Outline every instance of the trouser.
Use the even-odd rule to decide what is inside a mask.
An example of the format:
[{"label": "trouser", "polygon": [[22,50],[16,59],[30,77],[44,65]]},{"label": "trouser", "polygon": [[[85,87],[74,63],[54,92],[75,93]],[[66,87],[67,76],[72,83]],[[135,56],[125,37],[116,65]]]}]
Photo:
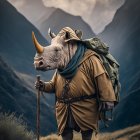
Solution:
[{"label": "trouser", "polygon": [[[97,139],[97,134],[92,130],[88,130],[86,131],[81,131],[82,139],[83,140],[97,140],[98,138]],[[67,129],[63,131],[65,132],[62,133],[62,139],[65,140],[73,140],[73,130],[71,129]]]}]

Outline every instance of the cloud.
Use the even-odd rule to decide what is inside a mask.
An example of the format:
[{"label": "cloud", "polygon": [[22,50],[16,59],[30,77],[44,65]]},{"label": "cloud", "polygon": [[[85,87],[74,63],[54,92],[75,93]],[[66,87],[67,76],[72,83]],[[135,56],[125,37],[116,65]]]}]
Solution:
[{"label": "cloud", "polygon": [[80,15],[84,14],[85,15],[90,13],[87,11],[92,11],[92,10],[94,7],[96,3],[96,0],[86,0],[83,2],[80,1],[82,0],[43,0],[43,1],[45,5],[45,6],[49,7],[53,7],[63,9],[63,10],[68,12],[74,15]]},{"label": "cloud", "polygon": [[124,2],[124,0],[82,0],[84,1],[78,0],[42,0],[45,6],[48,7],[52,7],[59,8],[73,15],[77,15],[82,17],[84,21],[88,23],[91,27],[95,33],[98,33],[102,31],[106,25],[110,23],[112,20],[116,11]]}]

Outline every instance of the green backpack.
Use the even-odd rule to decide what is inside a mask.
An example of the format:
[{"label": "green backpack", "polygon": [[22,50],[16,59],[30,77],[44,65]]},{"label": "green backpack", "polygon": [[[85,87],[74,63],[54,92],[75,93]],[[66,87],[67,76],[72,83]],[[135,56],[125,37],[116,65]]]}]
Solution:
[{"label": "green backpack", "polygon": [[120,91],[121,85],[119,81],[119,64],[115,59],[109,52],[109,48],[105,43],[101,42],[101,40],[100,39],[95,37],[96,38],[92,38],[84,40],[84,41],[86,44],[87,48],[88,48],[94,51],[99,55],[103,62],[103,64],[111,80],[114,91],[116,97],[116,101],[118,101],[115,103],[118,103],[120,99]]}]

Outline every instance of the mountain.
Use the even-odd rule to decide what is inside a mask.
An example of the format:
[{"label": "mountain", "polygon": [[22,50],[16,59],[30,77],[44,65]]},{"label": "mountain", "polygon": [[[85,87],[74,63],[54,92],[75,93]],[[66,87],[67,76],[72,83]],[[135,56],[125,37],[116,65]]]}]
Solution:
[{"label": "mountain", "polygon": [[125,0],[110,0],[106,1],[96,0],[96,2],[94,8],[93,7],[91,11],[89,11],[88,16],[87,15],[86,11],[85,14],[87,17],[86,18],[88,17],[88,23],[95,33],[101,33],[103,31],[106,26],[107,25],[111,22],[118,8],[120,8],[123,4]]},{"label": "mountain", "polygon": [[125,86],[126,87],[122,87],[124,91],[123,92],[124,95],[126,95],[130,88],[135,82],[137,79],[136,75],[140,68],[139,54],[140,48],[140,41],[139,43],[140,37],[140,25],[139,27],[140,21],[140,16],[136,13],[139,13],[140,11],[140,4],[138,0],[133,1],[126,0],[125,4],[118,10],[113,20],[105,29],[99,36],[106,42],[109,44],[111,51],[118,60],[120,63],[121,77],[124,77],[120,79]]},{"label": "mountain", "polygon": [[52,31],[56,33],[56,34],[64,27],[68,26],[74,29],[79,29],[83,31],[83,36],[84,40],[86,38],[90,38],[94,36],[95,36],[95,35],[92,30],[90,26],[85,22],[83,20],[80,16],[74,16],[63,11],[64,10],[58,9],[54,11],[49,17],[50,18],[45,19],[40,26],[40,30],[43,35],[43,36],[47,36],[47,39],[49,39],[49,36],[47,35],[49,27],[53,30]]},{"label": "mountain", "polygon": [[[1,73],[0,74],[0,107],[1,105],[4,112],[17,112],[18,115],[23,114],[27,121],[29,128],[35,131],[35,118],[36,108],[35,110],[36,104],[36,95],[33,93],[36,92],[34,88],[35,74],[41,74],[43,79],[46,80],[50,79],[52,75],[52,72],[41,73],[35,71],[33,64],[33,59],[36,52],[32,40],[31,33],[33,30],[36,34],[38,39],[41,44],[47,45],[48,43],[42,36],[38,30],[23,16],[9,3],[5,0],[0,0],[0,20],[1,18],[0,25],[0,55],[2,58],[0,68]],[[42,122],[41,127],[43,133],[48,133],[55,130],[54,119],[54,113],[52,107],[54,104],[54,95],[45,94],[45,99],[41,101],[41,109],[45,112],[42,112],[41,118]]]},{"label": "mountain", "polygon": [[47,45],[48,43],[41,35],[37,29],[23,16],[19,13],[17,11],[14,7],[5,0],[1,0],[0,3],[0,16],[1,20],[0,25],[0,54],[7,63],[17,71],[23,73],[31,74],[31,75],[35,74],[35,71],[33,65],[33,60],[35,53],[35,49],[32,40],[31,33],[33,30],[36,34],[41,44]]},{"label": "mountain", "polygon": [[[14,113],[18,116],[20,116],[22,115],[29,129],[34,131],[35,133],[36,125],[36,94],[35,94],[30,90],[26,87],[26,83],[19,78],[7,64],[3,61],[1,57],[0,58],[0,101],[0,112],[5,112]],[[52,110],[54,109],[46,103],[45,102],[41,102],[41,117],[40,115],[41,121],[41,134],[44,134],[57,131],[56,130],[56,125],[54,112]]]},{"label": "mountain", "polygon": [[[42,36],[38,30],[22,15],[9,3],[5,0],[1,0],[0,3],[0,20],[1,18],[0,27],[0,55],[9,66],[13,68],[17,75],[24,79],[30,88],[34,89],[33,85],[35,80],[35,76],[36,74],[40,74],[44,80],[50,80],[53,72],[44,72],[46,73],[34,71],[36,70],[35,69],[33,65],[33,59],[36,52],[35,48],[32,41],[31,32],[34,31],[40,43],[44,45],[44,46],[49,44],[48,43],[46,39],[42,37]],[[49,95],[48,96],[50,99]]]},{"label": "mountain", "polygon": [[32,23],[38,28],[45,38],[47,35],[47,40],[51,41],[50,40],[50,39],[47,34],[48,34],[48,30],[50,26],[51,28],[51,29],[57,33],[64,27],[67,26],[69,26],[75,29],[79,29],[83,30],[84,34],[83,38],[89,38],[95,35],[92,30],[90,26],[79,16],[75,16],[67,13],[64,11],[63,10],[52,7],[48,7],[44,6],[43,2],[39,0],[21,0],[19,5],[19,1],[17,0],[9,0],[18,10],[21,13]]},{"label": "mountain", "polygon": [[[43,19],[47,19],[52,13],[53,12],[59,8],[63,10],[68,13],[72,14],[73,15],[77,15],[81,16],[84,21],[88,24],[89,24],[93,31],[97,33],[101,32],[104,28],[105,26],[111,22],[114,15],[116,11],[124,2],[124,0],[112,0],[104,1],[98,0],[80,1],[71,1],[71,2],[63,0],[65,1],[61,2],[63,3],[55,1],[39,0],[7,0],[16,7],[20,13],[21,13],[38,28]],[[78,9],[77,7],[78,5]]]},{"label": "mountain", "polygon": [[140,106],[139,102],[140,98],[139,94],[140,92],[140,60],[140,54],[139,56],[140,48],[140,15],[137,13],[140,13],[140,3],[138,0],[130,1],[132,0],[127,0],[124,4],[116,13],[113,20],[105,29],[99,36],[106,42],[109,44],[112,54],[116,57],[120,64],[120,78],[122,86],[121,95],[121,100],[119,104],[117,106],[114,112],[114,120],[111,124],[110,126],[110,130],[118,129],[137,124],[140,124],[140,114],[138,110],[140,110]]},{"label": "mountain", "polygon": [[[119,103],[115,110],[114,115],[114,121],[111,125],[112,129],[113,128],[112,130],[114,130],[128,127],[129,126],[133,126],[139,124],[140,124],[140,112],[139,114],[140,106],[140,101],[139,103],[140,97],[140,88],[138,89],[137,89],[131,92],[123,99],[122,98],[120,105]],[[140,84],[140,81],[139,82]]]},{"label": "mountain", "polygon": [[51,7],[45,7],[42,1],[43,0],[20,0],[20,3],[19,0],[9,0],[10,3],[17,8],[20,13],[24,15],[27,19],[37,27],[39,27],[40,23],[43,23],[41,22],[45,19],[43,18],[47,19],[50,16],[52,12],[56,10],[55,8]]}]

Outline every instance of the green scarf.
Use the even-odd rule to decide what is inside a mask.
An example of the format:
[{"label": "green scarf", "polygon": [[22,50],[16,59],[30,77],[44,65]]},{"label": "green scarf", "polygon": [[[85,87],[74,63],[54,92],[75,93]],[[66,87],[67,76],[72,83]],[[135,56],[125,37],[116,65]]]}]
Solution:
[{"label": "green scarf", "polygon": [[75,75],[77,71],[79,64],[79,63],[81,60],[85,52],[86,48],[84,44],[79,42],[77,44],[77,49],[75,54],[67,65],[65,69],[60,69],[62,70],[58,69],[58,73],[63,77],[66,79],[70,79],[68,80],[72,79]]}]

